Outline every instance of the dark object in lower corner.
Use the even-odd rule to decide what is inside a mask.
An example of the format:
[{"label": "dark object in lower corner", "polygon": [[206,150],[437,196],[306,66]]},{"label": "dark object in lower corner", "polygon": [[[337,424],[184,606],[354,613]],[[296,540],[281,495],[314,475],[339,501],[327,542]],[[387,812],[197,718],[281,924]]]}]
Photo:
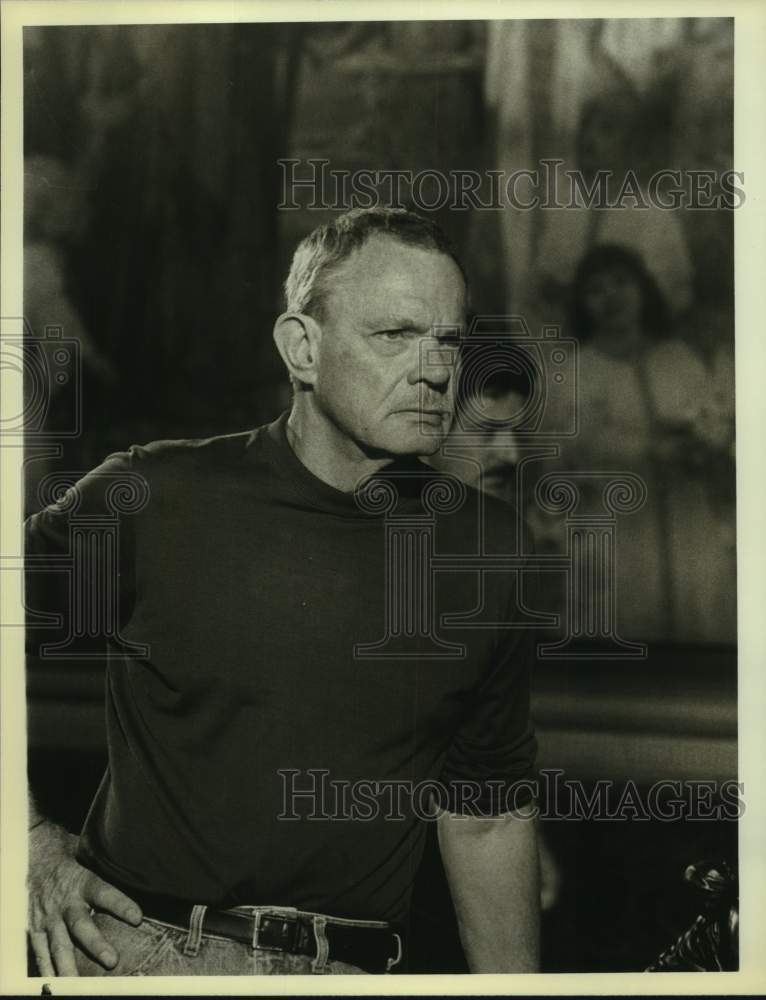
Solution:
[{"label": "dark object in lower corner", "polygon": [[738,939],[738,877],[726,862],[703,861],[688,866],[683,877],[694,890],[704,907],[703,912],[672,946],[661,954],[658,959],[647,968],[647,972],[704,971],[736,971],[739,966]]}]

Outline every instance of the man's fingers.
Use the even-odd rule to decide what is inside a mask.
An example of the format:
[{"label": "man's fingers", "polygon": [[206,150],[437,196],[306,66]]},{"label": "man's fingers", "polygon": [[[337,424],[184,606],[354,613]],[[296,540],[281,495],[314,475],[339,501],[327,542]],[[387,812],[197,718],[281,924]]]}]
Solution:
[{"label": "man's fingers", "polygon": [[102,935],[93,920],[90,912],[84,905],[80,904],[68,908],[63,915],[71,937],[77,941],[92,957],[106,968],[111,970],[117,963],[118,957],[115,950]]},{"label": "man's fingers", "polygon": [[75,960],[74,949],[66,925],[62,922],[55,923],[49,933],[49,942],[50,952],[57,976],[78,976]]},{"label": "man's fingers", "polygon": [[94,875],[88,882],[83,894],[85,901],[96,908],[107,911],[130,924],[137,925],[141,923],[142,915],[140,908],[128,897],[115,887],[108,884]]},{"label": "man's fingers", "polygon": [[37,966],[39,976],[44,977],[54,977],[56,974],[51,958],[48,942],[48,936],[46,931],[30,931],[29,935]]}]

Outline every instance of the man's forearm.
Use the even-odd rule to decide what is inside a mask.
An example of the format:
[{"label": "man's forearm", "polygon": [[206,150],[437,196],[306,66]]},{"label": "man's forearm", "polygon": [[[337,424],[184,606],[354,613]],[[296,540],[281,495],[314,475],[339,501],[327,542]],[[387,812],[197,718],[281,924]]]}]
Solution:
[{"label": "man's forearm", "polygon": [[77,838],[58,823],[49,819],[40,809],[36,802],[33,792],[29,787],[28,792],[28,839],[30,868],[33,868],[48,857],[59,854],[68,857],[73,857]]},{"label": "man's forearm", "polygon": [[439,842],[454,904],[462,942],[471,972],[539,972],[539,944],[540,896],[536,820],[515,814],[487,819],[451,816],[444,813],[439,820]]}]

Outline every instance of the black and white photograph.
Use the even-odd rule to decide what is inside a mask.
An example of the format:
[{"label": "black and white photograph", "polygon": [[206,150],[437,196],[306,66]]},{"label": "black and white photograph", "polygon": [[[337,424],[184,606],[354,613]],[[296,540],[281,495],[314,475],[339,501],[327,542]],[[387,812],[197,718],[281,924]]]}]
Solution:
[{"label": "black and white photograph", "polygon": [[77,976],[77,992],[165,991],[216,989],[216,977],[250,977],[247,992],[355,992],[370,974],[381,992],[481,991],[550,990],[625,992],[759,992],[766,968],[751,944],[763,936],[762,726],[762,604],[747,575],[764,560],[750,456],[759,452],[752,400],[758,357],[744,352],[764,331],[748,289],[761,296],[763,237],[743,237],[763,202],[763,179],[739,146],[745,129],[763,154],[763,67],[749,80],[742,61],[766,35],[765,15],[754,6],[654,6],[502,4],[418,7],[241,4],[23,4],[3,2],[3,416],[3,838],[5,992],[56,993],[58,979]]}]

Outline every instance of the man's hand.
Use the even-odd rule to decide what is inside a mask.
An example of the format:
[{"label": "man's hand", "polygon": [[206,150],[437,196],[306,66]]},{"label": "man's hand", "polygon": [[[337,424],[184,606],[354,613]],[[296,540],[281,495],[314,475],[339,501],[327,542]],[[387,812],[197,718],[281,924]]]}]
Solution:
[{"label": "man's hand", "polygon": [[76,976],[75,943],[107,969],[113,968],[119,959],[115,950],[103,937],[92,918],[93,909],[104,910],[134,926],[140,924],[143,915],[137,905],[121,892],[78,863],[74,856],[77,839],[62,828],[44,820],[29,833],[29,932],[40,976]]}]

